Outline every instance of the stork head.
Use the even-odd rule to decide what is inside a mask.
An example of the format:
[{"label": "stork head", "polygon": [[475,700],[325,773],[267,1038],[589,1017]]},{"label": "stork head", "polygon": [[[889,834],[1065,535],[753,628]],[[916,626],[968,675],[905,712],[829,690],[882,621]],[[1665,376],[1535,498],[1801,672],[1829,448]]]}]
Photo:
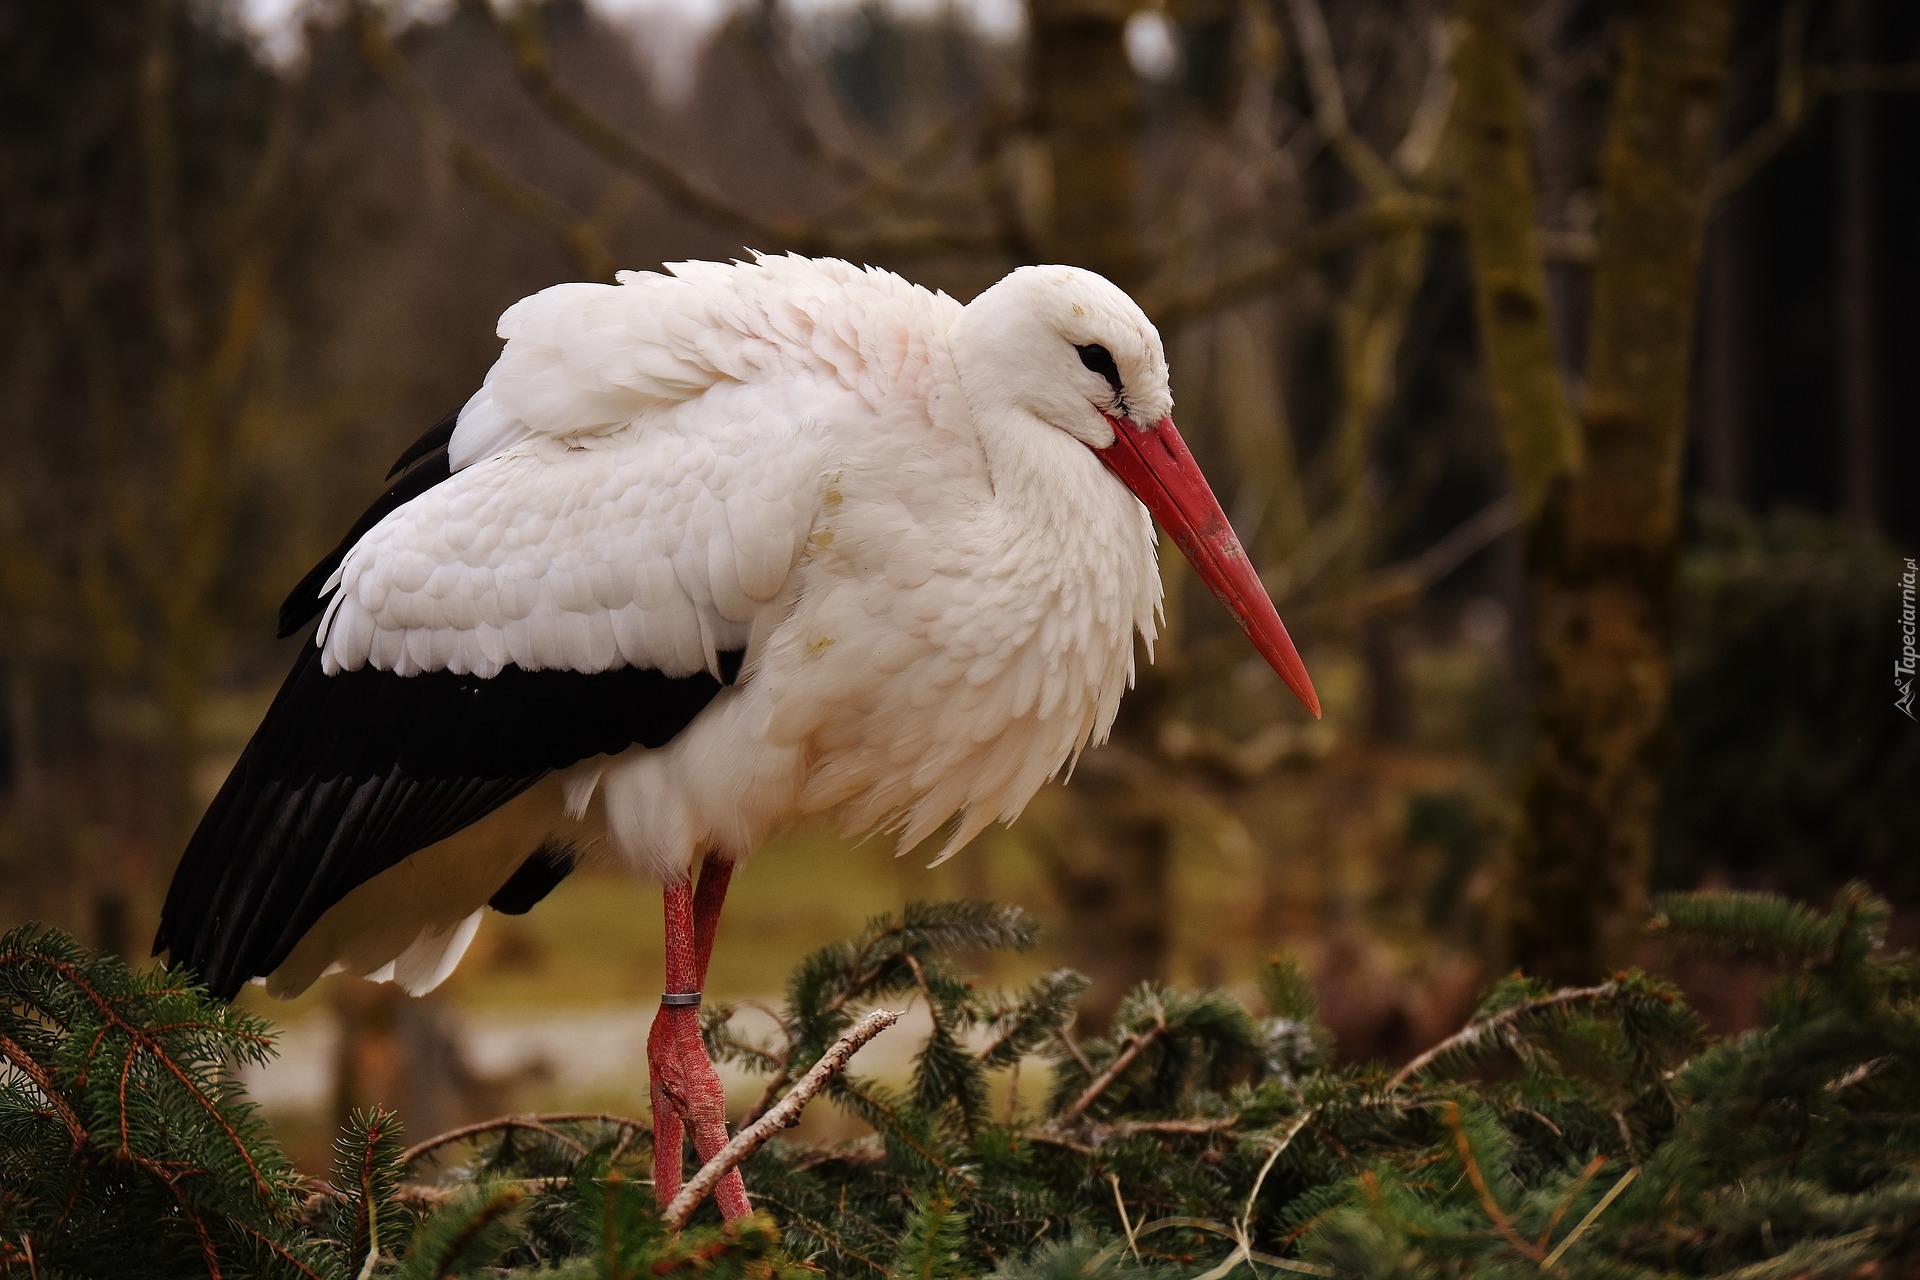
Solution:
[{"label": "stork head", "polygon": [[1167,361],[1159,334],[1137,303],[1098,274],[1068,266],[1028,266],[1013,272],[965,306],[952,334],[955,359],[970,402],[986,398],[1013,405],[1080,441],[1147,507],[1286,684],[1317,718],[1322,710],[1308,674],[1255,570],[1174,424]]}]

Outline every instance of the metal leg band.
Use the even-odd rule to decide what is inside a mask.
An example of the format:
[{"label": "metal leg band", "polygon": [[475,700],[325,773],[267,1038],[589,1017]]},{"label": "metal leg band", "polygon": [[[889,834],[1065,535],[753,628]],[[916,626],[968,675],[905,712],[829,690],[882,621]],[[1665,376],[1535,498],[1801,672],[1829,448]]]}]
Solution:
[{"label": "metal leg band", "polygon": [[683,1007],[698,1006],[702,1001],[702,993],[698,991],[677,993],[673,992],[662,993],[661,1004],[665,1006]]}]

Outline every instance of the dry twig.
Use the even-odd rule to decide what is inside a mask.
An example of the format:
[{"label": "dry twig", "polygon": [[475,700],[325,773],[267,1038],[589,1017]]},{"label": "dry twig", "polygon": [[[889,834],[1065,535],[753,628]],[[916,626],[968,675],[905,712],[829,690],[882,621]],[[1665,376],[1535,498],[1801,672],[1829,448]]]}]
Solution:
[{"label": "dry twig", "polygon": [[1397,1089],[1447,1053],[1470,1046],[1490,1036],[1499,1036],[1522,1016],[1552,1008],[1603,999],[1618,990],[1618,984],[1611,982],[1588,987],[1563,989],[1541,998],[1524,1002],[1484,1019],[1475,1021],[1413,1058],[1393,1076],[1388,1085],[1389,1090]]},{"label": "dry twig", "polygon": [[1072,1125],[1150,1045],[1160,1038],[1168,1029],[1163,1015],[1157,1013],[1154,1026],[1135,1036],[1130,1037],[1128,1043],[1102,1073],[1091,1082],[1083,1093],[1054,1120],[1051,1127],[1058,1129]]},{"label": "dry twig", "polygon": [[938,251],[991,252],[999,247],[995,239],[930,220],[870,231],[839,231],[796,218],[765,216],[738,205],[650,149],[582,101],[555,75],[541,29],[538,6],[524,5],[505,20],[522,82],[549,118],[615,168],[637,177],[669,202],[698,218],[773,247],[811,254],[881,254]]},{"label": "dry twig", "polygon": [[1315,262],[1385,234],[1453,221],[1456,212],[1449,203],[1426,196],[1396,193],[1333,216],[1296,234],[1288,246],[1194,287],[1146,291],[1142,304],[1164,333],[1194,319],[1272,291],[1288,283]]},{"label": "dry twig", "polygon": [[1289,0],[1288,8],[1296,36],[1296,42],[1312,97],[1314,128],[1355,179],[1375,198],[1390,196],[1402,190],[1398,174],[1351,127],[1337,65],[1325,19],[1317,0]]},{"label": "dry twig", "polygon": [[1550,1252],[1541,1262],[1541,1270],[1550,1270],[1562,1256],[1639,1174],[1638,1168],[1630,1168],[1625,1174],[1582,1219],[1563,1241]]},{"label": "dry twig", "polygon": [[797,1123],[806,1104],[848,1063],[857,1051],[880,1032],[900,1020],[900,1012],[875,1009],[842,1035],[784,1097],[751,1125],[741,1130],[685,1184],[662,1215],[668,1226],[676,1231],[683,1227],[697,1207],[728,1172],[748,1158],[776,1133]]},{"label": "dry twig", "polygon": [[427,1139],[405,1150],[401,1156],[402,1164],[409,1165],[437,1149],[487,1133],[515,1129],[543,1132],[584,1154],[584,1146],[549,1127],[561,1123],[605,1123],[633,1130],[643,1130],[649,1127],[645,1122],[616,1114],[599,1112],[557,1112],[496,1117],[457,1128]]},{"label": "dry twig", "polygon": [[[1344,595],[1291,610],[1289,616],[1299,626],[1323,626],[1335,623],[1350,623],[1410,606],[1427,590],[1447,577],[1474,555],[1518,527],[1520,515],[1517,501],[1508,494],[1488,504],[1415,556],[1371,573]],[[1274,595],[1283,596],[1291,583],[1275,583]]]}]

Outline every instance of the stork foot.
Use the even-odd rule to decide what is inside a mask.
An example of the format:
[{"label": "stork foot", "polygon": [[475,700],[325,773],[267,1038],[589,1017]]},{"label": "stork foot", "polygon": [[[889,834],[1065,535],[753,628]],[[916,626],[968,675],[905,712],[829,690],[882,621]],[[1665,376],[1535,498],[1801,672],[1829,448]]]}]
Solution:
[{"label": "stork foot", "polygon": [[[656,1199],[664,1209],[681,1189],[686,1130],[690,1128],[696,1153],[703,1163],[715,1157],[728,1141],[724,1091],[700,1035],[697,1007],[661,1006],[652,1025],[648,1043],[650,1090],[654,1119],[654,1166]],[[752,1212],[739,1171],[730,1169],[713,1194],[725,1218],[730,1220]]]}]

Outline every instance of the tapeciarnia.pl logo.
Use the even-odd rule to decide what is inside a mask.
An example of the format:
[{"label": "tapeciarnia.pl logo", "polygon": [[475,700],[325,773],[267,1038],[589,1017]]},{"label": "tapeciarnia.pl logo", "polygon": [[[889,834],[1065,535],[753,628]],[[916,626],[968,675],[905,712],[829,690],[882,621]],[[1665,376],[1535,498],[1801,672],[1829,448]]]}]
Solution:
[{"label": "tapeciarnia.pl logo", "polygon": [[1905,571],[1901,578],[1901,599],[1900,622],[1902,637],[1902,650],[1895,663],[1896,707],[1911,718],[1916,720],[1914,679],[1920,656],[1916,651],[1916,559],[1905,558]]}]

